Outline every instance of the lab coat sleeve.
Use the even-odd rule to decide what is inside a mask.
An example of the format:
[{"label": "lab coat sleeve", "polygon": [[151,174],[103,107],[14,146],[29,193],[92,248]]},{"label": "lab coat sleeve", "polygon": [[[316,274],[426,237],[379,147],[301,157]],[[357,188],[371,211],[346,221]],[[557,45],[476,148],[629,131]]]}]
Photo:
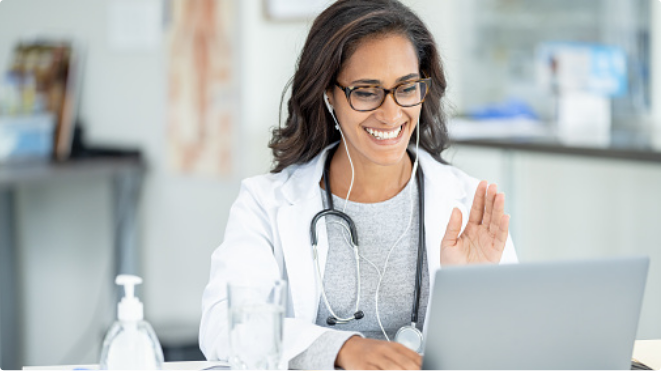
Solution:
[{"label": "lab coat sleeve", "polygon": [[513,264],[518,263],[518,258],[512,241],[511,234],[508,233],[508,236],[506,244],[499,264]]},{"label": "lab coat sleeve", "polygon": [[[224,239],[221,245],[212,253],[210,279],[203,293],[202,306],[202,316],[199,335],[200,348],[208,360],[227,360],[229,351],[228,336],[228,314],[226,285],[229,280],[238,279],[279,279],[283,277],[284,265],[281,254],[274,242],[272,207],[266,205],[270,196],[259,196],[261,191],[266,188],[264,184],[257,184],[254,179],[244,181],[237,199],[231,208]],[[284,323],[283,357],[288,361],[307,349],[316,339],[329,329],[314,324],[297,318],[285,318]]]},{"label": "lab coat sleeve", "polygon": [[210,279],[204,291],[202,301],[202,316],[199,336],[200,348],[208,360],[227,360],[229,347],[228,342],[228,334],[227,281],[235,279],[277,279],[281,277],[278,265],[273,253],[272,235],[268,215],[264,206],[258,202],[244,180],[237,199],[231,208],[223,242],[212,254],[211,261]]}]

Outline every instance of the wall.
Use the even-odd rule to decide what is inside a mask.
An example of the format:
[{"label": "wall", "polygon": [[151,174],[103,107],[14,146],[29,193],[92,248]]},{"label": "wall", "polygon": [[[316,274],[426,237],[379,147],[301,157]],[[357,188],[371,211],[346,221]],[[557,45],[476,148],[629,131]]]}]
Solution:
[{"label": "wall", "polygon": [[[222,238],[229,207],[238,190],[239,173],[229,179],[209,179],[180,176],[169,171],[165,162],[166,59],[164,43],[150,50],[119,52],[110,48],[106,36],[108,1],[64,0],[55,2],[46,0],[5,0],[0,5],[0,60],[4,65],[12,45],[19,37],[35,33],[71,35],[86,45],[86,58],[80,115],[85,124],[89,142],[143,148],[149,167],[141,205],[141,232],[139,245],[142,249],[144,285],[143,295],[147,318],[157,325],[174,321],[197,326],[202,289],[208,279],[209,256]],[[109,297],[113,284],[109,267],[112,238],[110,188],[105,179],[73,179],[64,182],[50,183],[21,188],[19,195],[18,215],[25,332],[25,365],[96,363],[103,334],[111,320],[114,304]],[[250,152],[241,148],[238,156]]]},{"label": "wall", "polygon": [[653,124],[657,131],[661,133],[661,69],[653,67],[661,66],[661,22],[657,21],[661,19],[661,1],[653,1],[651,5],[651,13],[652,21],[650,22],[651,28],[651,61],[650,66],[652,66],[651,75],[651,90],[652,110]]},{"label": "wall", "polygon": [[[4,0],[0,5],[0,66],[5,67],[13,44],[21,37],[33,35],[68,35],[83,43],[85,50],[85,64],[80,113],[90,143],[143,148],[149,167],[143,190],[140,216],[144,287],[142,291],[147,317],[157,328],[165,324],[180,324],[194,330],[199,320],[201,293],[208,279],[210,254],[222,239],[228,211],[238,191],[240,178],[266,172],[270,168],[269,129],[277,123],[281,90],[293,73],[296,59],[311,21],[280,22],[265,19],[262,0],[238,1],[239,55],[243,105],[240,110],[238,127],[241,146],[237,146],[237,172],[229,180],[181,176],[170,171],[165,161],[166,53],[166,40],[150,50],[118,51],[110,47],[107,37],[108,0],[89,1],[85,0]],[[25,187],[19,191],[18,215],[26,348],[25,365],[96,363],[102,335],[111,321],[114,303],[110,295],[113,285],[109,266],[112,241],[110,188],[105,179],[73,180]],[[451,55],[452,4],[430,0],[410,0],[410,4],[423,15],[439,37],[440,46]],[[449,71],[458,68],[458,60],[445,56]],[[245,102],[258,102],[258,109]]]},{"label": "wall", "polygon": [[[193,330],[199,319],[201,293],[208,279],[210,254],[222,239],[229,209],[238,191],[239,179],[266,171],[270,168],[269,128],[277,124],[278,106],[282,89],[292,74],[298,52],[304,41],[309,21],[273,22],[264,17],[262,0],[240,0],[238,10],[239,51],[242,105],[239,116],[236,173],[229,180],[181,176],[170,171],[165,161],[166,43],[149,50],[119,53],[109,46],[106,35],[108,0],[4,0],[0,5],[0,66],[7,61],[11,46],[21,36],[35,32],[67,34],[85,42],[87,53],[80,113],[90,142],[142,148],[150,166],[144,186],[140,217],[144,286],[143,295],[147,318],[157,326],[167,323],[181,323]],[[104,179],[81,178],[26,187],[20,190],[18,219],[21,253],[26,354],[25,365],[96,363],[102,334],[111,321],[113,302],[109,295],[112,286],[109,259],[112,243],[110,187]],[[461,20],[456,13],[457,1],[407,0],[418,11],[436,35],[448,73],[450,104],[460,108],[461,35],[456,31]],[[661,11],[655,1],[655,12]]]}]

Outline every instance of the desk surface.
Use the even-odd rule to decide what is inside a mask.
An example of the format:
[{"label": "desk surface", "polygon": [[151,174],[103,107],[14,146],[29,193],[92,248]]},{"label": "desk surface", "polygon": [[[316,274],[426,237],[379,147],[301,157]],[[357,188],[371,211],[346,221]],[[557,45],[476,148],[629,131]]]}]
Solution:
[{"label": "desk surface", "polygon": [[[649,366],[655,370],[661,370],[661,340],[640,340],[635,342],[633,356],[633,358]],[[163,370],[192,370],[217,369],[223,369],[228,368],[226,362],[215,362],[202,361],[198,362],[165,362]],[[98,369],[98,365],[87,365],[85,366],[66,366],[24,367],[23,370],[62,370],[85,369],[93,370]]]},{"label": "desk surface", "polygon": [[639,340],[635,342],[633,358],[639,361],[656,370],[661,370],[661,340]]},{"label": "desk surface", "polygon": [[[209,370],[213,369],[216,370],[229,369],[229,366],[227,362],[193,361],[195,362],[166,362],[163,366],[163,370]],[[23,370],[98,370],[98,365],[66,365],[62,366],[39,366],[23,367]]]}]

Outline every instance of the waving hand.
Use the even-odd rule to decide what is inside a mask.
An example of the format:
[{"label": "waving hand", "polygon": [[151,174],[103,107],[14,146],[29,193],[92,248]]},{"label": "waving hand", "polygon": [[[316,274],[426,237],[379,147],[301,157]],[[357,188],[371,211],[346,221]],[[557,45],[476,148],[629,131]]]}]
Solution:
[{"label": "waving hand", "polygon": [[441,243],[441,265],[457,265],[481,263],[499,263],[508,238],[509,216],[504,214],[505,195],[497,192],[497,187],[494,183],[487,187],[487,181],[481,181],[477,188],[467,224],[461,236],[462,215],[459,209],[453,209],[445,234]]}]

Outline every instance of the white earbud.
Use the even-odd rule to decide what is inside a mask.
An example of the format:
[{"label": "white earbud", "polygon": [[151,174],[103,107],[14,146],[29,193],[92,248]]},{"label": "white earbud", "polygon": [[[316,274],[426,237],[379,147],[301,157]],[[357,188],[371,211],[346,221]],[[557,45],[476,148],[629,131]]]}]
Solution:
[{"label": "white earbud", "polygon": [[329,112],[333,117],[336,122],[335,128],[338,130],[340,130],[340,128],[338,124],[334,114],[334,110],[332,106],[329,101],[329,99],[326,92],[324,92],[324,102]]},{"label": "white earbud", "polygon": [[324,97],[324,102],[329,112],[332,114],[334,110],[333,109],[329,101],[329,99],[326,92],[325,91],[323,95]]},{"label": "white earbud", "polygon": [[326,92],[324,92],[324,100],[325,104],[335,123],[335,127],[340,133],[342,137],[344,144],[345,149],[348,157],[351,169],[351,180],[348,192],[346,197],[344,206],[342,212],[345,212],[351,192],[353,187],[355,174],[353,163],[349,152],[347,144],[340,126],[336,117],[334,113],[334,109],[330,103]]}]

